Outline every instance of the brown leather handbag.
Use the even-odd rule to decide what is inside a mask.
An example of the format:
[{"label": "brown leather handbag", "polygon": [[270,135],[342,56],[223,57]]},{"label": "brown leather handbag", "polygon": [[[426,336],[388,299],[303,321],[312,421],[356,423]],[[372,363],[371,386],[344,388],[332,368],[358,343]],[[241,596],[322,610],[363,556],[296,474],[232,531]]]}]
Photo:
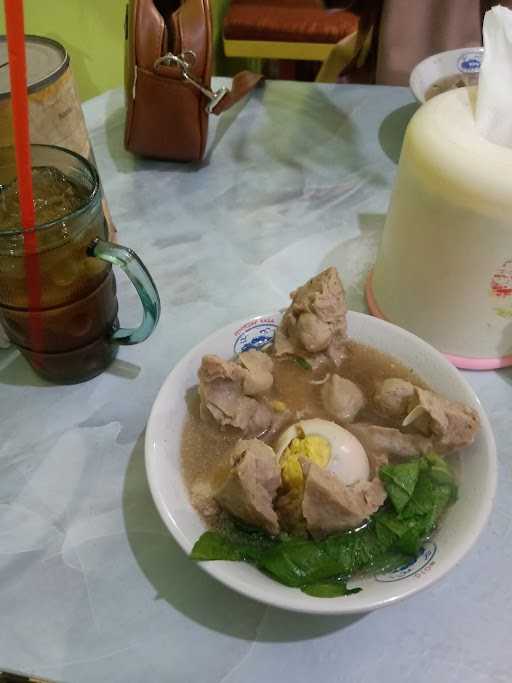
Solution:
[{"label": "brown leather handbag", "polygon": [[131,0],[127,6],[126,19],[125,87],[127,112],[125,130],[125,145],[128,150],[142,156],[181,161],[196,161],[203,158],[207,139],[209,114],[220,114],[254,88],[262,76],[245,71],[235,76],[231,90],[224,88],[213,92],[211,84],[213,54],[210,0]]}]

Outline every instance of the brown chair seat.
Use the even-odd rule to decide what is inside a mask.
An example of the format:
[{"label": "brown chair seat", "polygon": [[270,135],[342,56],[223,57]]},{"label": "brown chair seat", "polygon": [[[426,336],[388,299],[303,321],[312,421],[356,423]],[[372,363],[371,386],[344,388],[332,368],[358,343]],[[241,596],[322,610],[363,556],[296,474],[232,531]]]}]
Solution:
[{"label": "brown chair seat", "polygon": [[291,8],[293,9],[301,7],[314,8],[319,8],[323,9],[325,6],[323,0],[231,0],[231,5],[251,5],[260,7],[262,6],[285,7]]},{"label": "brown chair seat", "polygon": [[277,5],[254,0],[253,2],[239,2],[232,4],[224,20],[224,36],[226,40],[249,41],[262,41],[335,44],[358,30],[359,19],[354,13],[344,10],[327,10],[316,7],[305,6],[290,8],[281,2]]}]

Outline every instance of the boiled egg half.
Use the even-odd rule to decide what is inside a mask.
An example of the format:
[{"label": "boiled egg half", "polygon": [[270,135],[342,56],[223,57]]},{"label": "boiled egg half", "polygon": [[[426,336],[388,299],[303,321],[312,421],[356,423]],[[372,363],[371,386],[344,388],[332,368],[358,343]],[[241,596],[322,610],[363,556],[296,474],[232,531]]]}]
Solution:
[{"label": "boiled egg half", "polygon": [[361,480],[365,481],[369,480],[370,470],[368,458],[362,445],[358,439],[348,431],[332,421],[316,418],[299,422],[286,429],[277,441],[275,450],[280,464],[283,482],[289,490],[300,490],[303,486],[303,474],[299,458],[305,457],[336,476],[347,485],[353,484]]}]

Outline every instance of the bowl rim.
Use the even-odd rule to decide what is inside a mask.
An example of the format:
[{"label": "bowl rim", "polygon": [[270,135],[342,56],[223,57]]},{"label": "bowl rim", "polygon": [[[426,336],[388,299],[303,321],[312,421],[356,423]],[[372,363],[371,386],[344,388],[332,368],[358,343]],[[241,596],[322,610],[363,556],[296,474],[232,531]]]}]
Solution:
[{"label": "bowl rim", "polygon": [[444,56],[461,54],[467,52],[478,52],[482,55],[485,51],[483,46],[470,46],[466,47],[458,48],[443,51],[430,55],[417,63],[415,65],[412,69],[409,76],[409,87],[417,101],[423,104],[426,102],[424,95],[415,87],[415,75],[429,62],[436,58]]},{"label": "bowl rim", "polygon": [[[226,576],[224,569],[226,561],[197,562],[201,569],[227,587],[244,596],[266,605],[304,614],[335,615],[365,613],[391,605],[410,597],[432,586],[458,565],[476,543],[487,523],[494,504],[497,484],[497,456],[495,439],[489,419],[476,393],[465,377],[435,348],[416,335],[394,324],[360,312],[348,311],[348,317],[363,317],[371,319],[372,323],[384,329],[391,328],[437,357],[447,371],[458,376],[458,380],[472,396],[478,408],[482,427],[482,434],[485,438],[488,468],[486,488],[483,492],[478,519],[469,538],[462,543],[456,558],[446,561],[445,565],[434,578],[430,573],[425,581],[416,583],[397,595],[369,601],[364,599],[364,592],[356,594],[360,600],[343,603],[337,600],[317,599],[312,600],[298,591],[275,582],[282,589],[282,595],[270,601],[264,590],[241,579]],[[153,433],[159,405],[173,379],[174,373],[188,365],[197,353],[197,347],[216,337],[263,318],[280,317],[283,311],[251,316],[227,324],[209,334],[185,354],[171,370],[162,384],[155,399],[147,422],[144,446],[146,475],[152,498],[162,520],[170,533],[184,552],[189,555],[194,543],[179,528],[159,491],[158,476],[152,455],[155,451]],[[193,507],[188,500],[192,512]]]}]

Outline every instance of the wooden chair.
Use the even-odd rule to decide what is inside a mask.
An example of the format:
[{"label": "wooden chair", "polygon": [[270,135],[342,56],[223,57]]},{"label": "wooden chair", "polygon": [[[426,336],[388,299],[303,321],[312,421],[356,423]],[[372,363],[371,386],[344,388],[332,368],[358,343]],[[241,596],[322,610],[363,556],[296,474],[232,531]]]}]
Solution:
[{"label": "wooden chair", "polygon": [[371,43],[371,29],[361,36],[359,29],[359,17],[355,13],[345,10],[326,10],[320,0],[233,0],[224,21],[224,48],[226,56],[275,60],[321,62],[321,67],[316,77],[317,82],[334,82],[343,69],[357,57],[357,66],[363,63]]}]

